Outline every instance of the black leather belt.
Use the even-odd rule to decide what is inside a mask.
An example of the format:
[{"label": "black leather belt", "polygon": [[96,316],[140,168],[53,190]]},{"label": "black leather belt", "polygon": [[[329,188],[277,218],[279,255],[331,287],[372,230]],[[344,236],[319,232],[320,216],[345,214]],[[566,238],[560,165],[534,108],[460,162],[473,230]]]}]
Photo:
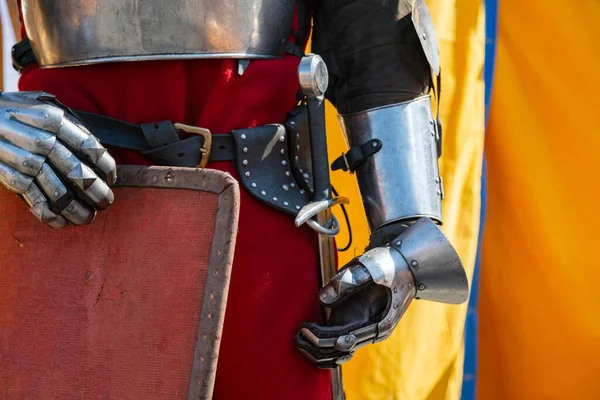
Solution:
[{"label": "black leather belt", "polygon": [[[79,111],[75,111],[76,116],[81,120],[100,141],[103,145],[123,148],[137,151],[151,159],[155,164],[182,167],[196,167],[203,168],[211,161],[231,161],[236,159],[236,149],[234,137],[231,133],[212,135],[209,130],[168,121],[137,125],[97,114]],[[184,138],[180,137],[180,133],[185,134]]]},{"label": "black leather belt", "polygon": [[209,130],[167,121],[138,125],[96,114],[78,111],[72,111],[105,146],[129,149],[145,155],[158,165],[195,168],[204,168],[210,161],[234,161],[241,183],[254,197],[267,204],[282,211],[295,215],[310,201],[313,183],[307,111],[305,106],[300,106],[291,111],[286,122],[233,130],[229,133],[212,135]]}]

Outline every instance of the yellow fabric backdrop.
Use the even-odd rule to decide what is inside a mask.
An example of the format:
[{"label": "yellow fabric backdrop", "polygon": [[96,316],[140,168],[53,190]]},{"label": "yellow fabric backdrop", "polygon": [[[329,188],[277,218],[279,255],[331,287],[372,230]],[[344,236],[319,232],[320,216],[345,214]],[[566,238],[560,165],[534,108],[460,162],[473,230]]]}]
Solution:
[{"label": "yellow fabric backdrop", "polygon": [[[446,197],[444,201],[444,230],[458,250],[470,276],[473,270],[479,229],[481,165],[484,133],[484,89],[482,72],[484,55],[484,9],[481,0],[429,0],[428,4],[433,15],[439,41],[443,73],[441,114],[444,125],[443,150],[441,165]],[[466,306],[452,306],[416,301],[410,308],[391,338],[377,345],[358,351],[353,361],[343,368],[345,387],[349,400],[416,400],[459,399],[462,379],[463,355],[463,335]],[[351,197],[352,203],[349,208],[355,237],[354,246],[350,251],[340,254],[341,264],[362,253],[368,239],[368,232],[355,178],[349,174],[338,171],[332,174],[333,183],[340,193]],[[330,158],[337,157],[346,148],[334,109],[329,107],[327,120],[330,139]],[[345,231],[337,239],[342,246],[346,243],[347,236]],[[336,215],[342,220],[341,212],[335,210]]]},{"label": "yellow fabric backdrop", "polygon": [[480,361],[479,398],[486,400],[556,399],[573,400],[600,399],[600,305],[598,256],[599,218],[597,202],[600,192],[597,175],[600,146],[596,111],[600,82],[596,71],[600,63],[598,40],[600,36],[600,1],[590,0],[564,3],[556,1],[541,3],[513,0],[501,0],[499,4],[499,26],[496,73],[486,148],[489,168],[489,195],[488,218],[484,240],[480,310]]}]

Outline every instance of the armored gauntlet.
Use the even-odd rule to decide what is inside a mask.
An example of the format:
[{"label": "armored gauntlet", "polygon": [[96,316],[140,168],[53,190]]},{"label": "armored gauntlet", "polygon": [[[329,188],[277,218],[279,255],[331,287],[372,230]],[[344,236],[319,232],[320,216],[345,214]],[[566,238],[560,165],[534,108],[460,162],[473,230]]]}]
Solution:
[{"label": "armored gauntlet", "polygon": [[70,111],[57,102],[54,96],[40,92],[0,93],[0,182],[10,190],[22,196],[31,208],[31,212],[41,221],[55,228],[61,228],[68,224],[80,225],[92,222],[97,210],[103,210],[112,204],[114,197],[109,185],[116,181],[116,162],[95,137],[77,119]]}]

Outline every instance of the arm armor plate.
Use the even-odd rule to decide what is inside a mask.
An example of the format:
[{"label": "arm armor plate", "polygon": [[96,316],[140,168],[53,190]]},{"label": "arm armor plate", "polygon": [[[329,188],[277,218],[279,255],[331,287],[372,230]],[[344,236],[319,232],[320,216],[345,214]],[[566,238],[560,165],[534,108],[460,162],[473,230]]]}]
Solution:
[{"label": "arm armor plate", "polygon": [[[330,84],[326,94],[338,110],[346,138],[351,146],[360,146],[373,139],[382,141],[382,148],[357,169],[358,180],[371,232],[374,233],[384,227],[393,231],[380,235],[393,237],[404,227],[422,217],[427,217],[441,224],[441,201],[443,193],[438,167],[437,142],[439,138],[438,125],[433,117],[428,94],[432,85],[432,72],[438,75],[440,67],[437,43],[430,14],[423,0],[323,0],[315,16],[314,50],[324,58],[330,72]],[[382,240],[375,239],[371,245],[378,245]]]},{"label": "arm armor plate", "polygon": [[356,172],[370,229],[374,232],[388,224],[396,222],[413,221],[421,217],[428,217],[441,224],[441,209],[442,187],[438,169],[436,139],[437,134],[435,121],[432,114],[429,95],[413,100],[397,104],[375,108],[364,112],[341,116],[342,126],[351,146],[360,145],[372,139],[379,139],[383,144],[381,150],[366,160]]}]

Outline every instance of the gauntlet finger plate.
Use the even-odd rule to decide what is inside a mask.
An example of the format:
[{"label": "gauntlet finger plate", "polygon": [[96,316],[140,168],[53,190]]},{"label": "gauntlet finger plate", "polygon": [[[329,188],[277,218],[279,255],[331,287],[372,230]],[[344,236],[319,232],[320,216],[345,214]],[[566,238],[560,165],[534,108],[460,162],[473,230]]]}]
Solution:
[{"label": "gauntlet finger plate", "polygon": [[[0,189],[0,268],[4,287],[12,288],[7,291],[9,324],[3,327],[0,355],[0,381],[11,380],[13,398],[26,398],[29,393],[43,393],[47,396],[66,398],[93,397],[100,391],[122,398],[183,399],[210,398],[214,382],[236,234],[239,208],[239,190],[237,182],[228,174],[219,171],[178,168],[132,166],[119,168],[120,179],[114,189],[118,200],[110,210],[99,214],[96,222],[88,226],[53,230],[31,217],[25,204],[8,190]],[[46,369],[53,364],[60,364],[62,377],[58,381]]]}]

